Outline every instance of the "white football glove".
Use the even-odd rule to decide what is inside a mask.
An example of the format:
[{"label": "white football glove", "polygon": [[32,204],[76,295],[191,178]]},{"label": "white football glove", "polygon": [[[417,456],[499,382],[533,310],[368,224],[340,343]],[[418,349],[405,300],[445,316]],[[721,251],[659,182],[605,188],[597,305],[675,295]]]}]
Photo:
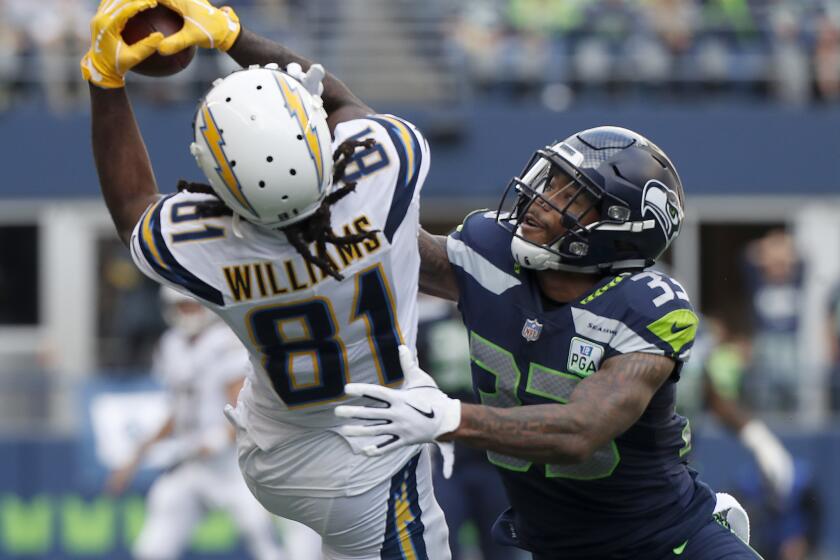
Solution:
[{"label": "white football glove", "polygon": [[335,414],[340,417],[350,418],[364,422],[363,424],[348,424],[341,427],[339,432],[346,437],[371,437],[384,436],[379,444],[371,444],[361,450],[367,456],[378,456],[405,446],[426,443],[438,444],[443,460],[443,473],[446,478],[451,477],[454,461],[454,445],[450,442],[439,442],[435,439],[458,428],[461,417],[461,401],[449,397],[438,388],[434,380],[418,366],[409,349],[402,344],[399,348],[400,363],[406,379],[402,389],[392,389],[380,385],[355,383],[345,385],[346,395],[365,397],[375,402],[365,406],[342,405],[335,408]]},{"label": "white football glove", "polygon": [[762,421],[754,419],[745,425],[739,435],[742,442],[751,452],[755,458],[761,472],[778,497],[783,500],[788,496],[793,487],[794,473],[794,463],[790,454],[779,440]]}]

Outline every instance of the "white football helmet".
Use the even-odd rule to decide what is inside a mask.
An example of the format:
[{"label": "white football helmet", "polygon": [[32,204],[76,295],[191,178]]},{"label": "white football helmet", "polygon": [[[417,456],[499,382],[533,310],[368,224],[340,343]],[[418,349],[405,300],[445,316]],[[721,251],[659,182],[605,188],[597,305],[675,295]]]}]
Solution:
[{"label": "white football helmet", "polygon": [[308,87],[280,70],[275,63],[264,67],[254,66],[217,80],[198,108],[194,124],[195,141],[191,144],[191,152],[217,195],[240,217],[255,224],[270,228],[285,227],[308,217],[318,209],[332,181],[332,163],[331,136],[321,98],[307,89],[317,92],[324,69],[316,64],[303,76]]},{"label": "white football helmet", "polygon": [[159,294],[162,306],[162,315],[167,325],[179,331],[187,337],[195,337],[216,321],[218,320],[216,315],[196,300],[172,288],[162,285]]}]

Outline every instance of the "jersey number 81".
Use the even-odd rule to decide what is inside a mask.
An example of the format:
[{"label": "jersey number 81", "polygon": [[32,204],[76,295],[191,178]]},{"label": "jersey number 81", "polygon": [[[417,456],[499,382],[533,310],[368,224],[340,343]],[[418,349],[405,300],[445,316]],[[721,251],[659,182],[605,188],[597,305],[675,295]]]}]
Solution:
[{"label": "jersey number 81", "polygon": [[[349,366],[344,343],[339,336],[337,320],[330,301],[322,296],[300,302],[257,308],[249,312],[246,319],[252,341],[263,355],[262,363],[278,395],[290,409],[336,400],[344,395],[344,384],[350,381],[348,374]],[[382,384],[392,384],[403,379],[397,350],[402,338],[396,325],[394,303],[382,266],[378,264],[360,272],[355,277],[355,295],[348,322],[364,321],[373,358]],[[315,370],[311,381],[302,384],[294,375],[294,361],[302,357],[311,360]],[[300,336],[292,337],[287,334],[283,326],[289,323],[298,323]]]}]

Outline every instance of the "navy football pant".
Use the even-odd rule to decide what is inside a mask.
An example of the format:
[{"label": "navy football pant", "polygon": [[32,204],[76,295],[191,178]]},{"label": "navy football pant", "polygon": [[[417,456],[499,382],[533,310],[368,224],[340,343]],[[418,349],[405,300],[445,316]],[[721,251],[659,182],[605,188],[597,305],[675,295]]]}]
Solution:
[{"label": "navy football pant", "polygon": [[686,542],[684,547],[675,548],[670,557],[674,560],[761,560],[761,556],[745,543],[728,528],[721,525],[714,518],[710,518],[709,522]]},{"label": "navy football pant", "polygon": [[525,553],[513,548],[496,543],[490,535],[490,529],[497,516],[509,506],[495,467],[482,458],[481,462],[473,460],[459,466],[448,480],[444,478],[439,467],[434,470],[434,487],[437,500],[444,512],[449,529],[449,540],[453,560],[460,560],[463,556],[458,539],[459,531],[467,521],[472,520],[477,528],[481,552],[483,560],[511,560]]},{"label": "navy football pant", "polygon": [[[721,525],[711,516],[709,522],[694,535],[684,543],[677,546],[660,560],[762,560],[761,556],[746,544],[728,528]],[[533,560],[562,560],[549,556],[534,554]],[[644,553],[640,553],[637,558],[649,558]]]}]

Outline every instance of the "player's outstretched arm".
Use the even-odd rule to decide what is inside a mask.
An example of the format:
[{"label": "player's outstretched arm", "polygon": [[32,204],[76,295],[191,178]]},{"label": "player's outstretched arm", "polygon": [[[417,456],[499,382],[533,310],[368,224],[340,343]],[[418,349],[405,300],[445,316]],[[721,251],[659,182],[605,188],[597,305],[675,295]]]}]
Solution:
[{"label": "player's outstretched arm", "polygon": [[455,275],[447,255],[446,242],[447,237],[432,235],[421,228],[418,238],[419,251],[421,260],[419,280],[421,292],[453,301],[458,301],[459,293]]},{"label": "player's outstretched arm", "polygon": [[655,393],[673,372],[674,361],[667,357],[643,353],[631,353],[607,359],[598,371],[578,384],[567,404],[553,404],[507,408],[498,408],[479,405],[462,404],[461,423],[453,433],[442,435],[441,440],[457,440],[473,446],[541,463],[564,464],[576,464],[587,460],[597,450],[631,427],[641,416]]},{"label": "player's outstretched arm", "polygon": [[159,195],[148,154],[124,88],[103,90],[91,84],[92,140],[94,157],[102,193],[118,234],[124,244],[128,244],[133,229],[144,211]]},{"label": "player's outstretched arm", "polygon": [[745,447],[752,453],[761,472],[765,479],[779,498],[785,499],[792,488],[794,479],[794,460],[779,438],[771,432],[767,425],[759,419],[755,418],[736,401],[726,397],[718,391],[708,373],[704,372],[703,388],[705,400],[711,412],[731,431],[738,436]]},{"label": "player's outstretched arm", "polygon": [[[275,62],[283,68],[292,63],[298,63],[305,73],[312,66],[313,62],[277,43],[253,33],[246,29],[242,29],[241,33],[235,43],[227,52],[237,63],[244,67],[255,64],[263,65]],[[328,122],[332,131],[340,122],[361,118],[375,112],[352,93],[348,87],[331,73],[327,73],[322,82],[324,88],[321,96],[324,102],[324,107],[328,115]]]},{"label": "player's outstretched arm", "polygon": [[[608,359],[599,370],[578,384],[567,404],[552,404],[504,408],[464,404],[443,394],[432,382],[417,384],[398,390],[371,384],[349,384],[345,386],[346,395],[372,398],[374,403],[368,406],[342,405],[335,409],[336,415],[357,420],[361,423],[341,426],[341,433],[349,437],[383,438],[362,449],[367,455],[379,455],[402,446],[433,441],[446,442],[456,440],[472,446],[545,464],[576,464],[588,460],[595,451],[628,429],[639,419],[655,393],[673,372],[674,362],[670,358],[646,353],[632,353]],[[425,375],[407,351],[400,350],[400,361],[407,380]]]},{"label": "player's outstretched arm", "polygon": [[131,483],[150,448],[155,444],[170,436],[174,428],[174,416],[170,415],[158,431],[150,438],[142,443],[135,452],[132,460],[122,467],[111,472],[105,484],[105,490],[110,494],[116,496],[121,495]]},{"label": "player's outstretched arm", "polygon": [[156,0],[113,0],[101,3],[91,22],[91,46],[80,63],[83,78],[90,83],[92,118],[93,151],[103,195],[120,237],[127,244],[131,233],[142,212],[158,194],[148,155],[124,89],[126,72],[153,54],[164,38],[161,33],[154,33],[132,45],[126,45],[121,36],[125,23],[136,14],[155,5]]}]

